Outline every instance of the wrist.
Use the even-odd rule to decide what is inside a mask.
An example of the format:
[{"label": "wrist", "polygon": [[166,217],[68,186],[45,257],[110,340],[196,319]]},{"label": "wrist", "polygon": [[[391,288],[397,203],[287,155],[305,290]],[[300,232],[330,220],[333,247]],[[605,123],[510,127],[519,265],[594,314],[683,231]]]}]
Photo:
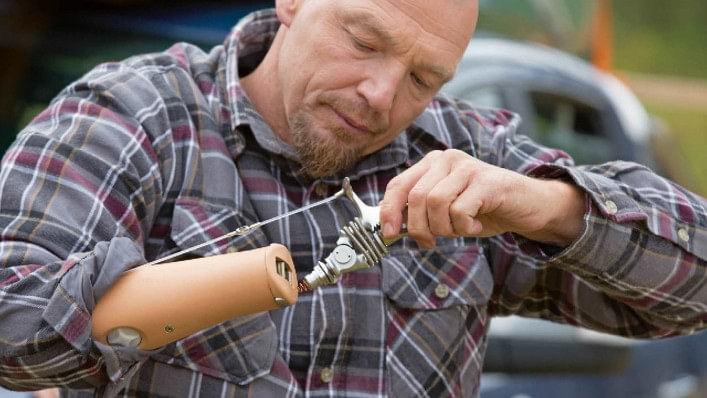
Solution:
[{"label": "wrist", "polygon": [[540,228],[528,234],[520,234],[527,238],[539,242],[564,247],[568,246],[578,238],[582,231],[584,223],[583,219],[586,207],[586,198],[584,192],[574,184],[559,180],[536,180],[537,184],[535,186],[539,193],[537,198],[541,198],[536,203],[538,207],[536,211],[542,221],[539,224]]}]

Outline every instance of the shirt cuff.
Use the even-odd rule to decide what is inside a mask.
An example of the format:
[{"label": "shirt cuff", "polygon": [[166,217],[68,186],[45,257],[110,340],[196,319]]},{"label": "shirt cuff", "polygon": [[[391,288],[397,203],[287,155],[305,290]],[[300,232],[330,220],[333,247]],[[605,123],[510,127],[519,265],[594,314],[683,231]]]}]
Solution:
[{"label": "shirt cuff", "polygon": [[[622,225],[628,228],[645,230],[676,245],[682,249],[703,259],[707,259],[707,230],[692,218],[691,211],[683,211],[689,215],[681,217],[680,206],[669,203],[657,204],[647,198],[642,198],[637,190],[617,179],[617,173],[631,169],[644,168],[640,165],[620,161],[612,163],[612,168],[602,168],[600,172],[587,171],[583,166],[575,167],[550,164],[543,164],[530,171],[528,175],[532,177],[551,179],[562,179],[573,183],[586,192],[593,205],[587,209],[593,209],[596,217],[603,217],[604,221]],[[645,176],[645,186],[664,190],[665,182],[651,173]],[[585,223],[592,219],[585,214]]]},{"label": "shirt cuff", "polygon": [[[600,244],[609,246],[603,252],[610,258],[612,253],[622,253],[624,248],[628,245],[632,230],[639,227],[636,221],[645,220],[645,214],[634,200],[621,191],[616,182],[603,176],[591,173],[572,167],[550,164],[545,164],[534,169],[527,175],[537,178],[565,180],[581,188],[585,193],[585,207],[582,230],[577,239],[564,248],[533,241],[516,234],[512,234],[519,247],[524,253],[542,261],[553,263],[572,263],[584,253],[591,252],[596,256],[595,247]],[[603,259],[595,258],[588,263],[597,264],[613,264],[612,258]]]},{"label": "shirt cuff", "polygon": [[[513,236],[522,252],[548,264],[552,264],[569,266],[580,274],[587,276],[588,267],[593,267],[595,272],[602,272],[605,267],[618,261],[618,256],[622,255],[625,249],[630,243],[632,231],[636,225],[624,225],[615,223],[605,217],[591,200],[587,200],[582,230],[577,239],[565,247],[561,247],[544,244],[530,240],[514,233]],[[597,257],[597,248],[602,245],[601,255]]]},{"label": "shirt cuff", "polygon": [[676,215],[642,202],[632,196],[631,189],[621,182],[613,179],[608,175],[588,171],[578,167],[549,164],[543,164],[530,171],[529,176],[539,178],[564,180],[574,184],[583,190],[587,196],[583,230],[578,238],[565,248],[559,248],[532,241],[518,235],[513,235],[520,249],[526,254],[550,264],[562,265],[585,277],[591,277],[596,272],[601,272],[621,261],[620,257],[631,244],[632,235],[637,231],[646,232],[671,242],[686,251],[700,255],[698,246],[684,238],[691,230],[696,237],[700,229],[696,226],[689,226],[681,221]]}]

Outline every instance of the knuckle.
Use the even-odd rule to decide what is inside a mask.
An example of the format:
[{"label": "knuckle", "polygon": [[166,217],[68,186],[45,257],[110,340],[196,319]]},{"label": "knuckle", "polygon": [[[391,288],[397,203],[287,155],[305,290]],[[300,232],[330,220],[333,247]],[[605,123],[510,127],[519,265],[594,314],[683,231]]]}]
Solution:
[{"label": "knuckle", "polygon": [[464,162],[468,161],[473,162],[474,159],[470,155],[465,152],[458,149],[451,148],[453,149],[447,149],[447,155],[450,159],[454,160],[455,163]]},{"label": "knuckle", "polygon": [[434,159],[438,158],[443,155],[444,152],[440,150],[431,150],[427,155],[428,158]]},{"label": "knuckle", "polygon": [[426,203],[427,199],[427,193],[425,190],[418,188],[413,188],[415,189],[411,190],[408,196],[408,200],[409,204],[416,205],[423,205]]},{"label": "knuckle", "polygon": [[386,191],[389,192],[394,192],[399,191],[402,187],[402,179],[399,177],[395,177],[389,181],[386,186]]},{"label": "knuckle", "polygon": [[460,157],[464,156],[464,158],[467,154],[464,152],[458,149],[454,148],[450,148],[445,151],[447,153],[451,156]]},{"label": "knuckle", "polygon": [[427,204],[428,208],[439,209],[445,207],[449,201],[448,196],[438,192],[432,192],[427,195]]},{"label": "knuckle", "polygon": [[450,215],[453,219],[457,219],[468,216],[465,211],[465,207],[461,204],[456,202],[450,206],[450,210],[449,211]]}]

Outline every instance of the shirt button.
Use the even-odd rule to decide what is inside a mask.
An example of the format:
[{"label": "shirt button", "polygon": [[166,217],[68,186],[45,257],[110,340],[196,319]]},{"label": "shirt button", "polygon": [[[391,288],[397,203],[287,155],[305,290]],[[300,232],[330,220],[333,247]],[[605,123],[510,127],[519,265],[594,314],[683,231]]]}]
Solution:
[{"label": "shirt button", "polygon": [[450,292],[449,287],[445,284],[441,283],[436,286],[436,287],[434,292],[436,297],[440,299],[444,299],[447,298]]},{"label": "shirt button", "polygon": [[334,373],[332,369],[330,368],[325,368],[321,370],[320,378],[323,383],[330,383],[333,379]]},{"label": "shirt button", "polygon": [[315,187],[315,192],[318,196],[322,197],[326,197],[328,193],[328,188],[326,184],[322,183],[318,183]]},{"label": "shirt button", "polygon": [[685,242],[689,242],[690,237],[688,232],[686,228],[679,228],[677,232],[678,232],[678,238],[683,241]]},{"label": "shirt button", "polygon": [[605,207],[606,205],[606,211],[609,213],[607,214],[613,215],[617,213],[618,209],[618,208],[614,201],[608,200],[604,202]]}]

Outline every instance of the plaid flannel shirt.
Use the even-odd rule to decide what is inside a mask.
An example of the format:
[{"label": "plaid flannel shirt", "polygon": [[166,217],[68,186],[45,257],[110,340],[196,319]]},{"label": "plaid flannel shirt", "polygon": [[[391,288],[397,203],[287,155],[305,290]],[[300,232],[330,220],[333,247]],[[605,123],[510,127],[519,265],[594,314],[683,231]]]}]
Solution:
[{"label": "plaid flannel shirt", "polygon": [[[659,337],[687,333],[703,327],[707,318],[707,227],[705,200],[661,178],[639,164],[622,162],[576,167],[563,152],[542,147],[514,133],[518,118],[504,111],[479,109],[441,96],[395,141],[345,173],[312,181],[300,173],[296,161],[265,149],[253,131],[263,130],[264,123],[242,92],[238,78],[261,59],[279,26],[273,13],[265,10],[243,19],[225,42],[208,53],[188,44],[177,44],[166,51],[99,66],[63,92],[22,132],[3,158],[0,181],[0,384],[12,389],[35,389],[59,385],[67,396],[113,395],[121,391],[124,396],[234,396],[476,397],[491,317],[513,314],[549,319],[631,337]],[[420,250],[411,239],[397,243],[379,266],[345,275],[339,283],[300,297],[295,306],[231,320],[152,352],[115,349],[92,340],[90,318],[96,301],[123,271],[253,222],[304,206],[338,190],[344,174],[351,177],[355,191],[370,205],[381,201],[387,182],[433,149],[459,148],[486,162],[533,176],[571,180],[586,192],[587,204],[582,237],[557,254],[511,233],[487,239],[439,239],[436,250]],[[279,241],[290,249],[299,271],[306,271],[333,249],[339,228],[351,219],[351,208],[335,202],[269,225],[247,236],[205,247],[198,256],[255,248]]]}]

